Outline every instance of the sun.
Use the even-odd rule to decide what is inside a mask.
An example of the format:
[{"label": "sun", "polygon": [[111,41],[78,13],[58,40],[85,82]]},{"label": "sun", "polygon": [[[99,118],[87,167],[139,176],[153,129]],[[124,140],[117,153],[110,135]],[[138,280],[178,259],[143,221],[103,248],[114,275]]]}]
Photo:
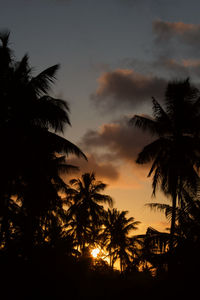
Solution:
[{"label": "sun", "polygon": [[95,258],[97,258],[98,255],[100,251],[98,248],[96,248],[91,251],[91,255]]}]

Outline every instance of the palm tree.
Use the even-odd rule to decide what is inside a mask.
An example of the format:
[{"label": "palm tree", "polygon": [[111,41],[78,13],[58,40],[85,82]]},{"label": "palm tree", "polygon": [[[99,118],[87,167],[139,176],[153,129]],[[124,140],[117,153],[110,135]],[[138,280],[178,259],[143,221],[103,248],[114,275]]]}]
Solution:
[{"label": "palm tree", "polygon": [[[200,239],[200,207],[199,194],[195,195],[189,194],[187,191],[183,190],[182,197],[184,201],[182,207],[176,207],[176,217],[177,223],[175,229],[176,234],[174,239],[174,243],[173,256],[168,255],[166,247],[169,245],[169,240],[168,233],[154,232],[150,235],[145,236],[144,240],[148,241],[147,249],[146,253],[146,257],[151,259],[156,266],[158,271],[162,268],[163,263],[168,266],[173,267],[173,272],[180,270],[182,274],[186,274],[188,272],[192,273],[190,269],[197,269],[192,271],[195,273],[199,267],[200,263],[199,259]],[[155,209],[165,213],[166,217],[171,220],[172,212],[172,206],[166,204],[156,203],[147,204],[151,209]],[[155,249],[160,251],[159,255],[155,254]],[[153,257],[152,254],[150,250],[154,253]],[[154,248],[152,250],[151,244]]]},{"label": "palm tree", "polygon": [[[31,229],[26,234],[33,240],[36,223],[42,225],[41,218],[44,221],[48,214],[58,212],[58,206],[61,211],[62,202],[58,193],[61,189],[66,188],[66,184],[62,180],[60,175],[64,172],[69,171],[71,167],[67,163],[64,157],[73,154],[86,158],[82,151],[75,145],[60,135],[63,134],[65,125],[70,125],[68,104],[64,100],[52,98],[49,94],[51,85],[55,80],[59,65],[55,65],[43,71],[36,76],[32,76],[32,69],[29,64],[28,55],[25,55],[19,62],[14,60],[12,53],[9,47],[9,33],[0,34],[0,130],[1,138],[3,142],[0,150],[1,164],[0,185],[0,202],[15,196],[21,203],[20,207]],[[24,228],[29,228],[25,223]]]},{"label": "palm tree", "polygon": [[199,179],[198,172],[200,157],[200,144],[199,135],[200,113],[200,104],[199,91],[189,83],[189,78],[187,80],[169,83],[166,90],[164,102],[164,109],[153,97],[153,118],[136,115],[129,121],[136,126],[151,133],[156,138],[139,153],[136,163],[141,164],[153,162],[148,176],[153,175],[152,187],[154,196],[159,185],[166,195],[170,195],[172,200],[172,209],[171,228],[170,232],[171,236],[171,248],[173,245],[173,240],[175,228],[176,214],[176,210],[177,202],[181,207],[183,199],[181,197],[183,189],[196,191]]},{"label": "palm tree", "polygon": [[90,237],[93,235],[94,231],[98,229],[102,223],[102,220],[104,212],[104,207],[100,204],[105,204],[112,205],[113,201],[109,195],[104,194],[100,193],[105,189],[107,185],[100,181],[96,181],[95,174],[93,173],[84,173],[81,178],[75,179],[70,180],[70,184],[71,188],[68,189],[68,195],[66,200],[69,206],[68,213],[71,216],[72,220],[71,226],[75,235],[78,240],[81,250],[83,251],[86,243],[90,243]]},{"label": "palm tree", "polygon": [[[200,224],[199,219],[200,221],[200,211],[199,190],[197,194],[198,195],[192,195],[187,192],[188,191],[183,190],[182,193],[183,204],[182,207],[177,207],[176,210],[176,216],[177,224],[175,230],[177,237],[176,245],[177,243],[177,245],[184,240],[189,240],[195,243],[195,242],[199,241],[200,235],[199,237]],[[156,203],[149,203],[151,204],[146,204],[152,209],[157,210],[165,213],[165,216],[169,219],[171,219],[172,215],[172,206],[166,204]]]},{"label": "palm tree", "polygon": [[114,263],[119,257],[120,261],[120,266],[121,272],[123,271],[125,266],[130,262],[130,258],[132,254],[134,247],[134,238],[129,236],[130,232],[137,229],[137,225],[141,222],[135,221],[133,217],[127,218],[128,211],[120,211],[115,208],[113,209],[108,209],[105,214],[104,223],[104,233],[103,231],[104,241],[105,245],[110,257],[110,266],[114,267]]}]

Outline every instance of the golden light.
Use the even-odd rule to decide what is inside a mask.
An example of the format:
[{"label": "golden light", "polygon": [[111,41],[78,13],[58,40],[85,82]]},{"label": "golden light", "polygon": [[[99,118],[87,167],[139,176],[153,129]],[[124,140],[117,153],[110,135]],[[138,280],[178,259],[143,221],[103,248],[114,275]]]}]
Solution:
[{"label": "golden light", "polygon": [[100,251],[98,248],[96,248],[91,251],[91,255],[95,258],[97,258],[98,255]]}]

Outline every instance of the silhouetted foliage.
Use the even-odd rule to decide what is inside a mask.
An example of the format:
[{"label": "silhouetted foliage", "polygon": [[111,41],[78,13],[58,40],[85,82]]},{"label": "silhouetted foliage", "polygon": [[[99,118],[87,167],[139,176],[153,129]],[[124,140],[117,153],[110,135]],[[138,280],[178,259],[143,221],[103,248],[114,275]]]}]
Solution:
[{"label": "silhouetted foliage", "polygon": [[199,177],[198,172],[200,157],[200,141],[199,137],[200,111],[199,91],[191,85],[189,79],[182,81],[172,82],[168,84],[165,94],[164,105],[164,109],[153,97],[153,118],[135,115],[131,120],[131,123],[138,127],[148,131],[155,137],[155,140],[144,148],[139,154],[137,159],[137,163],[141,164],[153,162],[148,176],[153,175],[152,187],[154,196],[159,185],[166,195],[171,195],[172,201],[171,232],[171,245],[172,247],[175,228],[177,202],[180,207],[182,204],[182,193],[183,189],[187,190],[191,190],[196,193],[199,182]]},{"label": "silhouetted foliage", "polygon": [[68,188],[67,194],[67,202],[69,206],[68,214],[71,219],[69,224],[70,228],[69,231],[73,236],[79,246],[81,251],[85,248],[86,244],[95,244],[96,237],[101,226],[103,222],[104,208],[101,204],[105,204],[112,205],[113,201],[111,197],[107,195],[100,193],[106,188],[106,184],[100,181],[96,181],[94,173],[84,173],[80,179],[74,179],[70,180],[70,184],[71,188]]},{"label": "silhouetted foliage", "polygon": [[[191,85],[189,80],[168,83],[164,101],[164,108],[153,98],[153,119],[137,115],[130,121],[137,126],[150,132],[155,136],[155,140],[140,152],[137,163],[153,162],[149,174],[153,176],[153,195],[159,186],[168,195],[172,196],[172,205],[151,203],[149,207],[165,212],[166,217],[171,220],[171,234],[149,227],[144,235],[132,235],[132,231],[137,229],[138,222],[132,217],[127,217],[128,212],[104,207],[104,205],[112,207],[113,201],[109,195],[103,194],[107,184],[96,180],[95,173],[84,173],[81,177],[70,180],[68,185],[63,179],[63,175],[78,167],[67,164],[67,158],[70,153],[87,159],[80,149],[62,136],[65,125],[70,126],[68,103],[50,96],[50,89],[55,80],[59,65],[53,65],[34,77],[27,53],[20,61],[16,61],[13,51],[9,47],[9,32],[0,32],[0,132],[1,136],[0,159],[1,170],[0,177],[0,280],[1,292],[7,300],[17,298],[24,299],[49,298],[62,299],[70,297],[78,299],[152,298],[163,295],[168,299],[172,295],[178,297],[198,291],[198,276],[200,268],[200,202],[199,198],[200,124],[200,110],[199,91]],[[95,259],[90,251],[96,247],[101,250]],[[120,264],[120,271],[113,268],[118,260]]]},{"label": "silhouetted foliage", "polygon": [[134,238],[129,236],[130,231],[137,229],[137,225],[141,222],[135,221],[133,217],[127,218],[126,216],[129,211],[121,211],[121,212],[116,209],[111,209],[113,210],[108,209],[105,213],[103,236],[104,242],[110,258],[110,266],[113,267],[115,262],[119,257],[120,261],[120,268],[122,273],[123,269],[129,264],[131,256],[134,254]]},{"label": "silhouetted foliage", "polygon": [[0,152],[1,173],[0,178],[1,185],[0,190],[0,238],[1,248],[7,248],[17,242],[19,254],[27,257],[32,255],[33,248],[38,245],[45,244],[48,239],[48,230],[52,229],[52,223],[55,223],[55,218],[62,218],[64,213],[62,203],[62,199],[59,193],[66,190],[66,183],[61,179],[60,175],[65,172],[69,172],[71,168],[76,168],[67,164],[64,156],[71,153],[79,156],[86,157],[79,148],[58,134],[62,133],[65,125],[70,125],[69,116],[69,109],[67,103],[62,100],[54,98],[48,95],[49,90],[55,79],[56,73],[59,67],[58,65],[48,68],[35,77],[32,74],[32,69],[29,64],[28,55],[26,55],[19,61],[15,61],[14,57],[9,47],[9,33],[0,34],[1,45],[0,46],[0,130],[2,142]]}]

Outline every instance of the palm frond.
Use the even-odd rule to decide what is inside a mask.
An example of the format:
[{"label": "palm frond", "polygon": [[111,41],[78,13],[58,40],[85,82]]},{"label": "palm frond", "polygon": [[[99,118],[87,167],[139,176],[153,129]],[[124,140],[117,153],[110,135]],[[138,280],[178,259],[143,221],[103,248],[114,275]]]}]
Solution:
[{"label": "palm frond", "polygon": [[82,157],[87,160],[87,158],[83,152],[77,146],[66,139],[54,133],[52,133],[48,131],[49,132],[45,132],[45,134],[44,139],[46,136],[46,142],[53,151],[59,153],[65,153],[66,155],[73,154],[74,154],[79,157]]},{"label": "palm frond", "polygon": [[0,34],[0,39],[2,43],[2,47],[7,48],[8,46],[9,39],[10,35],[10,31],[6,30],[5,31],[1,31]]},{"label": "palm frond", "polygon": [[166,204],[156,203],[148,203],[144,205],[148,206],[151,210],[153,210],[163,212],[164,212],[167,218],[170,219],[171,219],[172,210],[172,206]]},{"label": "palm frond", "polygon": [[153,135],[157,135],[158,133],[158,129],[155,120],[154,120],[150,117],[151,116],[147,117],[136,115],[134,117],[130,119],[129,124],[137,127],[142,129],[142,130],[150,132]]},{"label": "palm frond", "polygon": [[12,61],[12,52],[10,48],[8,47],[9,41],[10,32],[8,31],[1,31],[0,34],[0,39],[1,43],[0,48],[0,58],[1,72],[5,70],[9,66]]},{"label": "palm frond", "polygon": [[171,125],[171,120],[170,120],[168,115],[162,107],[154,97],[152,97],[153,107],[153,115],[156,121],[156,123],[160,126],[156,129],[158,130],[159,134],[163,133],[167,133],[165,132],[168,131],[170,132],[172,130]]},{"label": "palm frond", "polygon": [[40,101],[35,102],[33,107],[34,111],[34,121],[36,125],[39,124],[47,128],[52,128],[53,130],[63,132],[64,125],[69,124],[67,125],[71,125],[68,114],[69,110],[68,104],[63,100],[59,99],[56,99],[52,97],[45,95],[38,100]]},{"label": "palm frond", "polygon": [[92,191],[93,193],[97,193],[104,190],[107,186],[107,184],[100,182],[95,182],[95,183],[92,187]]},{"label": "palm frond", "polygon": [[20,80],[18,79],[25,80],[27,82],[28,82],[30,71],[31,73],[31,67],[29,65],[29,58],[28,54],[25,54],[22,59],[18,62],[16,63],[15,68],[15,72],[14,74],[16,78],[16,79]]},{"label": "palm frond", "polygon": [[56,73],[59,68],[59,64],[57,64],[55,65],[50,67],[46,69],[39,74],[35,77],[32,78],[30,82],[30,85],[39,97],[40,96],[43,94],[46,94],[49,90],[52,83],[54,82]]},{"label": "palm frond", "polygon": [[159,185],[162,175],[160,168],[157,167],[155,170],[152,182],[152,189],[153,187],[152,196],[153,196],[155,197],[157,189]]},{"label": "palm frond", "polygon": [[61,164],[58,166],[58,170],[60,174],[69,174],[70,172],[79,171],[79,167],[77,166],[76,166],[69,164],[65,163],[67,164]]},{"label": "palm frond", "polygon": [[93,194],[93,196],[96,202],[99,203],[105,203],[109,204],[109,205],[111,208],[113,204],[113,200],[112,197],[108,196],[110,195],[104,195],[106,194],[103,195],[98,193],[94,193],[96,194]]},{"label": "palm frond", "polygon": [[150,162],[157,157],[157,156],[164,148],[169,147],[169,141],[168,139],[163,137],[163,138],[156,139],[156,140],[144,147],[142,151],[140,152],[136,161],[139,164],[144,164]]}]

